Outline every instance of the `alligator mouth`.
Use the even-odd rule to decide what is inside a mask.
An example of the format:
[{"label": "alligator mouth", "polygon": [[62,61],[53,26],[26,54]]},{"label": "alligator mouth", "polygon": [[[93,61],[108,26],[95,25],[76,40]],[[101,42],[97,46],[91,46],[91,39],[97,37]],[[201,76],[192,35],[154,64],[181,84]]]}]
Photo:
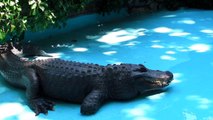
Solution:
[{"label": "alligator mouth", "polygon": [[168,82],[164,80],[160,80],[150,81],[145,80],[147,81],[144,81],[145,83],[150,85],[151,86],[155,89],[156,88],[161,88],[165,87],[169,85],[169,80]]},{"label": "alligator mouth", "polygon": [[173,79],[173,74],[171,72],[167,71],[165,72],[166,74],[161,75],[157,78],[148,78],[150,77],[146,78],[145,78],[144,82],[145,82],[154,88],[162,88],[168,86]]}]

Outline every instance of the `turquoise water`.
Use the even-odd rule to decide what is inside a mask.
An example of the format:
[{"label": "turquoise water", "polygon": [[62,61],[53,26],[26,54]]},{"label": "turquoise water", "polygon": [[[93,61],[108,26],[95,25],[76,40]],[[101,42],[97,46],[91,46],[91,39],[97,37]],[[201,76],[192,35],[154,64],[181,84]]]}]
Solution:
[{"label": "turquoise water", "polygon": [[79,29],[70,31],[57,37],[51,36],[48,39],[36,42],[48,51],[53,53],[54,57],[59,57],[63,59],[84,62],[91,62],[104,65],[114,63],[141,63],[151,69],[168,70],[174,72],[175,78],[166,91],[157,94],[139,98],[128,102],[111,102],[105,105],[94,116],[82,116],[80,113],[80,105],[71,104],[58,101],[54,112],[49,112],[48,116],[42,115],[35,117],[33,112],[29,109],[26,103],[24,92],[20,90],[11,87],[0,81],[0,119],[3,120],[87,120],[109,120],[113,119],[126,120],[213,120],[213,98],[212,94],[213,76],[213,53],[212,49],[213,37],[213,11],[191,10],[182,10],[173,12],[162,12],[156,13],[146,16],[131,16],[124,19],[123,18],[104,23],[99,23]]}]

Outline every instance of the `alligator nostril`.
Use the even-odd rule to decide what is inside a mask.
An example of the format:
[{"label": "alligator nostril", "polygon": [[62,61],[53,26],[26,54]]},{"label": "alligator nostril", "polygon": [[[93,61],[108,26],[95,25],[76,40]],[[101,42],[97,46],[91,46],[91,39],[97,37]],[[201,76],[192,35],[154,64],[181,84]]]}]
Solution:
[{"label": "alligator nostril", "polygon": [[172,80],[173,78],[173,73],[172,73],[169,71],[164,72],[171,78],[168,80]]}]

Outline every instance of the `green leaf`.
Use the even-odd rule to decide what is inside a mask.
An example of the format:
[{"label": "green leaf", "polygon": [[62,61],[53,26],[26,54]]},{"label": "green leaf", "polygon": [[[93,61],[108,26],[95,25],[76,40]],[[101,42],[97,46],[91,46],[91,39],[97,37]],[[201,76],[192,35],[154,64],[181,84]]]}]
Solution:
[{"label": "green leaf", "polygon": [[22,21],[24,24],[28,23],[26,22],[28,21],[23,19]]},{"label": "green leaf", "polygon": [[36,9],[33,9],[32,11],[32,15],[36,15]]},{"label": "green leaf", "polygon": [[29,5],[36,4],[36,1],[34,0],[29,0],[28,4],[29,2]]},{"label": "green leaf", "polygon": [[9,32],[13,32],[15,28],[15,25],[11,25],[11,31]]},{"label": "green leaf", "polygon": [[14,1],[10,1],[9,5],[12,6],[16,5],[15,4],[15,2]]},{"label": "green leaf", "polygon": [[18,11],[20,12],[22,9],[21,8],[17,8]]},{"label": "green leaf", "polygon": [[45,9],[45,7],[43,6],[39,6],[39,7],[43,12]]},{"label": "green leaf", "polygon": [[31,9],[35,9],[37,6],[36,2],[35,5],[34,3],[31,7]]},{"label": "green leaf", "polygon": [[0,41],[1,41],[5,40],[6,34],[5,32],[4,34],[4,32],[0,30]]},{"label": "green leaf", "polygon": [[0,12],[0,15],[3,15],[1,16],[5,15],[5,12]]},{"label": "green leaf", "polygon": [[36,1],[39,5],[42,1],[40,0],[36,0]]},{"label": "green leaf", "polygon": [[2,2],[0,2],[0,7],[4,6],[4,3]]}]

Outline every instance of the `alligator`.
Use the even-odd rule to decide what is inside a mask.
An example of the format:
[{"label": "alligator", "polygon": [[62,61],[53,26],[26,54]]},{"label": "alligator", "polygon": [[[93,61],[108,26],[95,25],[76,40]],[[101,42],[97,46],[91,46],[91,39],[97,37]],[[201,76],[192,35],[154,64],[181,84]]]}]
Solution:
[{"label": "alligator", "polygon": [[51,58],[43,60],[24,60],[19,57],[12,52],[11,53],[12,46],[9,44],[4,44],[0,46],[0,72],[4,79],[9,83],[16,87],[22,88],[26,90],[26,96],[28,103],[29,107],[35,112],[35,115],[39,115],[40,113],[47,114],[49,110],[53,110],[55,103],[53,102],[55,98],[56,99],[73,103],[81,104],[81,108],[80,111],[82,115],[88,115],[95,114],[105,102],[116,100],[117,101],[130,100],[135,98],[149,91],[158,90],[163,88],[169,85],[173,78],[173,74],[169,71],[152,70],[147,68],[141,64],[115,64],[101,65],[89,63],[83,63],[71,61],[67,61],[57,58]]}]

